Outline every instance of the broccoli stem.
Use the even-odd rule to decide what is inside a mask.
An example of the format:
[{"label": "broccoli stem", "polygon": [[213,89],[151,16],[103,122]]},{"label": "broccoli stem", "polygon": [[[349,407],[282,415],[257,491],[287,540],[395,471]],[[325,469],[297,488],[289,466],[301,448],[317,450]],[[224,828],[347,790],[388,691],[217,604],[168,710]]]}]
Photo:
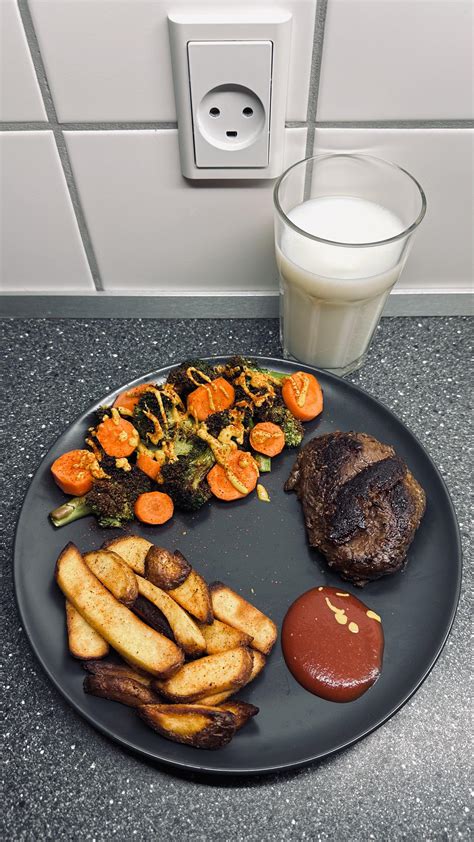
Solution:
[{"label": "broccoli stem", "polygon": [[267,472],[271,472],[271,458],[259,453],[254,454],[255,461],[256,461],[259,468],[260,472],[264,473]]},{"label": "broccoli stem", "polygon": [[288,373],[267,369],[262,369],[264,373],[269,375],[282,382],[284,378],[289,377]]},{"label": "broccoli stem", "polygon": [[61,527],[65,525],[90,514],[91,514],[91,510],[87,502],[87,498],[84,496],[71,499],[54,510],[50,514],[50,519],[55,527]]}]

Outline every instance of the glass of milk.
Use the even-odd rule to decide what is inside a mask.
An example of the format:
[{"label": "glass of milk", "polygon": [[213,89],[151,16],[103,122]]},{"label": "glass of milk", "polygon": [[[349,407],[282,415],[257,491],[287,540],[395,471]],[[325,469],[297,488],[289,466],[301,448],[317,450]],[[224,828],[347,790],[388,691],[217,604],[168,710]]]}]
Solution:
[{"label": "glass of milk", "polygon": [[421,186],[408,172],[393,164],[371,156],[356,154],[332,154],[306,159],[290,167],[277,182],[274,191],[276,256],[280,275],[282,345],[286,357],[331,371],[342,376],[360,367],[363,363],[387,297],[403,269],[414,234],[426,211],[426,200]]}]

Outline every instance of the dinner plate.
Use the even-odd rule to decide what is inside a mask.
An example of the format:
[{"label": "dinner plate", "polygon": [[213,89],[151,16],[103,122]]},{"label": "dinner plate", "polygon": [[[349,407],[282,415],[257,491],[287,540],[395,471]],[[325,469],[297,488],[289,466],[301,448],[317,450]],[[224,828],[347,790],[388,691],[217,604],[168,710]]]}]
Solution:
[{"label": "dinner plate", "polygon": [[[117,393],[140,383],[164,380],[171,366],[148,374],[102,398],[67,429],[54,444],[36,472],[27,493],[17,527],[14,562],[16,595],[24,627],[34,651],[50,679],[81,716],[110,738],[145,757],[185,769],[211,773],[244,774],[266,773],[302,766],[350,745],[382,724],[406,702],[424,680],[441,652],[454,618],[460,590],[461,556],[458,526],[449,494],[436,466],[416,438],[392,412],[361,389],[333,375],[278,359],[260,358],[260,365],[290,373],[298,369],[316,373],[324,391],[325,407],[321,418],[306,425],[306,442],[313,436],[338,430],[365,432],[396,448],[427,493],[427,509],[408,554],[406,570],[370,584],[361,590],[343,585],[382,617],[385,640],[383,670],[376,684],[357,700],[343,704],[323,700],[302,689],[287,669],[278,640],[262,674],[238,696],[260,707],[260,713],[225,747],[216,751],[202,750],[170,742],[149,729],[130,707],[83,694],[81,664],[67,653],[63,597],[53,579],[55,560],[64,546],[72,540],[83,552],[98,547],[105,541],[124,533],[116,529],[100,529],[91,516],[55,530],[47,514],[65,499],[50,476],[50,465],[61,453],[82,446],[90,415],[97,407],[111,402]],[[266,613],[280,626],[288,608],[298,595],[318,585],[342,586],[340,578],[329,570],[321,555],[308,547],[301,508],[295,495],[282,490],[297,452],[285,449],[262,479],[272,502],[261,502],[256,495],[229,504],[214,500],[195,513],[176,512],[174,518],[162,527],[148,527],[135,521],[127,529],[169,549],[179,548],[207,581],[222,580]]]}]

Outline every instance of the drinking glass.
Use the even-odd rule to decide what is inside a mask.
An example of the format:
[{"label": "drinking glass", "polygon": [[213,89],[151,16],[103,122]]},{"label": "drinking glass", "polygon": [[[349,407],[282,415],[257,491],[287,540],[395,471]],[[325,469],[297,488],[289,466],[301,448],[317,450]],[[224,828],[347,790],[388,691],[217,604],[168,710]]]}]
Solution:
[{"label": "drinking glass", "polygon": [[330,154],[308,158],[290,167],[277,181],[274,191],[276,256],[280,277],[280,312],[281,338],[285,357],[328,370],[342,376],[360,367],[365,359],[387,297],[402,272],[416,231],[426,212],[426,198],[420,185],[412,175],[397,165],[372,156],[357,154]]}]

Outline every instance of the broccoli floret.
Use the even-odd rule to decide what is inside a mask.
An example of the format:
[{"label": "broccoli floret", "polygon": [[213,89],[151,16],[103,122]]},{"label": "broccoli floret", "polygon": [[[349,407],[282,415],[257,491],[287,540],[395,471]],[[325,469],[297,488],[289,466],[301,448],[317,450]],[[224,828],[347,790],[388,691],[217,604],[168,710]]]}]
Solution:
[{"label": "broccoli floret", "polygon": [[284,404],[277,399],[270,405],[265,405],[257,410],[257,417],[255,420],[259,422],[269,421],[277,425],[282,429],[285,436],[285,444],[289,447],[298,447],[302,442],[304,435],[304,428],[302,423],[292,415],[290,411]]},{"label": "broccoli floret", "polygon": [[152,490],[153,484],[149,477],[137,468],[133,467],[127,472],[116,467],[114,460],[104,460],[100,465],[108,475],[106,478],[95,480],[92,488],[84,497],[72,499],[52,512],[50,516],[54,525],[59,527],[90,514],[95,515],[101,527],[119,527],[134,518],[134,503],[139,495]]},{"label": "broccoli floret", "polygon": [[224,365],[219,366],[219,370],[222,376],[231,380],[239,376],[243,370],[249,368],[256,371],[260,371],[262,370],[258,365],[255,360],[239,355],[234,355],[229,358]]},{"label": "broccoli floret", "polygon": [[206,478],[215,461],[212,451],[203,441],[197,438],[191,452],[187,455],[180,456],[177,460],[164,464],[161,469],[161,474],[163,481],[162,489],[169,494],[178,508],[186,510],[194,510],[198,509],[211,498],[211,492]]},{"label": "broccoli floret", "polygon": [[153,421],[149,416],[151,414],[157,419],[163,431],[165,440],[171,438],[174,433],[176,422],[175,417],[172,411],[173,404],[170,398],[161,391],[161,397],[163,408],[166,414],[167,424],[165,424],[159,402],[155,393],[151,391],[142,393],[134,409],[133,416],[133,424],[137,430],[141,439],[145,442],[149,441],[148,434],[152,435],[155,431],[155,425]]},{"label": "broccoli floret", "polygon": [[[210,363],[197,358],[188,360],[170,371],[167,379],[167,383],[171,384],[184,402],[190,392],[197,388],[195,381],[199,382],[208,382],[203,378],[199,378],[198,372],[201,372],[212,380],[217,376],[216,372]],[[189,368],[197,369],[197,371],[192,372],[193,380],[190,379],[187,373]]]},{"label": "broccoli floret", "polygon": [[206,420],[206,427],[209,434],[215,438],[218,438],[221,431],[232,423],[232,419],[228,410],[215,412],[208,416]]}]

